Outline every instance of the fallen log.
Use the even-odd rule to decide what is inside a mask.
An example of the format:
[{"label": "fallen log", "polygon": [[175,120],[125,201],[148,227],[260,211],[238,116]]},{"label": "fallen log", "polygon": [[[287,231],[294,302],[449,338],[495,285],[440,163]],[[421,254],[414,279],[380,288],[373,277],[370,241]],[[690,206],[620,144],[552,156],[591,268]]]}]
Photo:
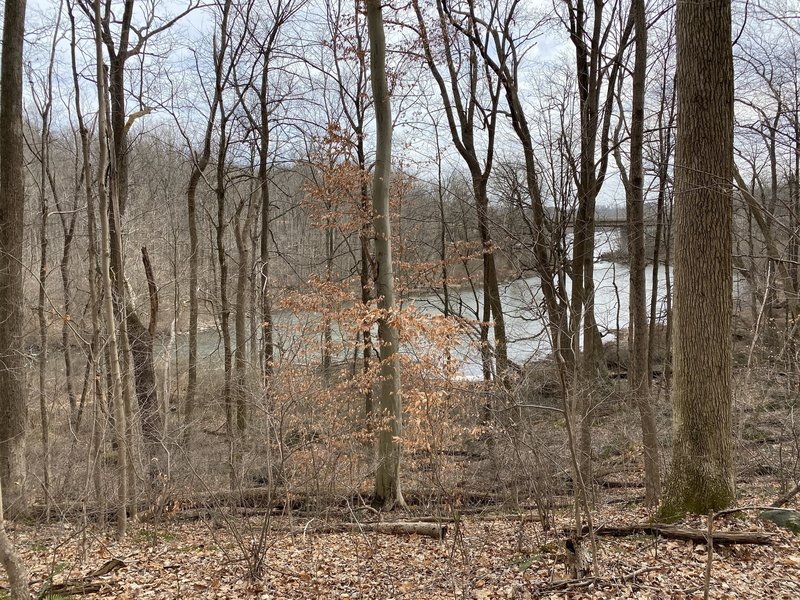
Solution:
[{"label": "fallen log", "polygon": [[102,587],[106,582],[95,580],[112,572],[124,567],[125,563],[118,559],[114,558],[109,560],[100,567],[81,578],[68,580],[60,583],[46,585],[39,595],[40,598],[47,598],[57,596],[67,596],[91,594],[100,592]]},{"label": "fallen log", "polygon": [[[707,536],[707,531],[687,527],[665,524],[654,523],[650,524],[636,524],[624,526],[602,526],[594,530],[596,535],[616,537],[623,537],[644,534],[705,544]],[[745,544],[762,545],[770,545],[774,539],[772,535],[764,532],[750,531],[742,532],[714,531],[712,535],[714,544],[723,545]],[[583,527],[583,535],[590,533],[588,527]]]},{"label": "fallen log", "polygon": [[[149,503],[138,502],[135,512],[129,505],[129,515],[136,513],[146,520],[153,520],[157,514],[167,519],[183,511],[197,511],[191,516],[183,517],[189,520],[198,519],[222,508],[269,512],[274,514],[308,512],[339,508],[348,511],[355,507],[367,506],[371,500],[371,494],[352,493],[345,495],[321,497],[303,492],[289,493],[272,491],[267,488],[248,488],[236,491],[205,492],[167,498],[155,511]],[[445,495],[428,493],[421,491],[404,491],[404,498],[407,505],[426,509],[439,506],[454,509],[461,515],[500,510],[505,506],[524,509],[536,506],[526,503],[512,502],[499,492],[457,490]],[[116,508],[112,505],[100,507],[93,503],[65,502],[49,507],[63,520],[81,517],[85,511],[90,520],[102,516],[111,521],[116,515]],[[43,504],[34,504],[26,515],[35,520],[44,519],[47,514],[47,507]],[[557,503],[548,508],[560,508],[572,505]]]},{"label": "fallen log", "polygon": [[418,535],[443,540],[447,531],[447,524],[443,523],[419,522],[373,522],[365,523],[341,523],[308,527],[303,530],[312,533],[372,532],[393,535]]}]

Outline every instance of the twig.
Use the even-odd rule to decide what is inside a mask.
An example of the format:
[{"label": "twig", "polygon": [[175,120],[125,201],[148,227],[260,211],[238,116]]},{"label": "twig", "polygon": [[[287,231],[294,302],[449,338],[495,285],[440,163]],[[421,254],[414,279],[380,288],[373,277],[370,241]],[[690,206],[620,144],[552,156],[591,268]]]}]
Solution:
[{"label": "twig", "polygon": [[777,506],[776,504],[763,506],[764,505],[754,505],[724,509],[713,514],[715,519],[719,517],[738,512],[753,511],[761,511],[774,510]]}]

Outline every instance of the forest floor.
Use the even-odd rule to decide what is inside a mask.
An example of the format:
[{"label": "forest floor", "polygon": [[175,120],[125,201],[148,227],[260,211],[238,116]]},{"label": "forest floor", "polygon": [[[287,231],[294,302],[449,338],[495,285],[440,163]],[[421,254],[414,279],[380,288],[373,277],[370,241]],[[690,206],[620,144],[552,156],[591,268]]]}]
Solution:
[{"label": "forest floor", "polygon": [[[703,598],[708,555],[704,540],[692,542],[638,534],[621,537],[597,536],[597,576],[570,580],[565,543],[574,524],[571,508],[569,454],[560,415],[551,410],[526,412],[522,426],[492,429],[487,435],[442,435],[438,452],[423,448],[404,455],[403,484],[412,508],[377,516],[372,510],[350,510],[350,499],[368,496],[372,481],[370,444],[336,442],[347,438],[338,430],[307,434],[288,455],[285,476],[295,483],[281,493],[323,507],[313,511],[302,505],[290,514],[245,517],[220,509],[196,511],[198,490],[225,490],[224,439],[209,427],[220,420],[211,403],[194,459],[204,484],[192,487],[194,469],[173,480],[174,501],[158,521],[131,522],[125,543],[115,541],[112,529],[69,522],[11,525],[11,534],[31,572],[32,588],[41,599],[50,584],[72,583],[53,598],[186,599],[353,599],[634,598],[691,600]],[[769,505],[796,482],[800,467],[800,433],[794,413],[797,398],[783,371],[767,370],[742,379],[736,402],[737,507]],[[758,511],[749,510],[715,519],[714,530],[769,533],[770,544],[714,546],[709,583],[710,599],[800,599],[800,536],[758,518]],[[624,388],[613,387],[598,405],[594,436],[596,453],[593,515],[595,527],[644,525],[654,519],[653,510],[643,507],[640,436],[633,408],[622,401]],[[442,540],[416,535],[389,535],[370,531],[322,533],[319,528],[358,521],[413,521],[436,516],[447,522],[448,532]],[[667,460],[671,433],[668,393],[655,387],[662,457]],[[543,364],[523,396],[546,404],[550,375]],[[553,504],[551,527],[544,527],[534,503],[538,496]],[[705,531],[706,517],[685,520],[681,525]],[[784,507],[800,510],[800,495]],[[66,451],[53,453],[63,461],[74,455]],[[264,457],[254,452],[252,464],[261,465]],[[263,529],[263,551],[256,550]],[[7,584],[0,568],[0,586]]]},{"label": "forest floor", "polygon": [[[80,597],[128,599],[239,598],[281,599],[320,598],[360,599],[618,598],[687,599],[702,598],[708,556],[705,544],[641,535],[597,538],[599,577],[566,581],[564,531],[571,526],[569,508],[554,511],[554,526],[545,532],[535,513],[502,512],[496,507],[484,513],[464,517],[457,527],[452,522],[443,541],[415,535],[388,535],[376,533],[317,533],[312,530],[325,519],[299,515],[268,518],[262,577],[255,584],[247,575],[253,565],[253,543],[265,521],[264,517],[186,521],[164,519],[159,525],[131,523],[131,533],[123,544],[114,541],[110,530],[80,528],[63,523],[37,527],[17,525],[11,533],[31,571],[33,586],[38,592],[50,581],[78,580],[114,558],[125,563],[107,575],[84,580],[100,585],[98,592]],[[743,512],[716,520],[715,530],[769,532],[772,544],[715,546],[710,581],[710,598],[740,599],[800,598],[800,536],[758,520],[753,512]],[[635,490],[621,490],[594,514],[598,525],[627,525],[649,521],[651,512],[624,499]],[[739,505],[763,505],[775,499],[765,485],[759,492],[739,498]],[[413,519],[413,514],[391,513],[391,520]],[[683,524],[705,530],[705,518]],[[79,597],[68,590],[64,597]]]}]

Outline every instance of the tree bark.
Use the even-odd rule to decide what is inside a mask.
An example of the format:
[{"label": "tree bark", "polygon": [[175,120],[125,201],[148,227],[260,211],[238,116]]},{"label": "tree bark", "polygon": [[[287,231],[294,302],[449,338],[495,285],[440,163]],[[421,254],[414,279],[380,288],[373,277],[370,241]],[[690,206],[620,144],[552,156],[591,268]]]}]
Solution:
[{"label": "tree bark", "polygon": [[732,264],[733,66],[731,39],[731,0],[679,0],[677,7],[677,145],[675,167],[673,386],[674,432],[672,465],[661,515],[673,518],[688,512],[703,514],[729,506],[734,499],[731,424],[732,345],[731,340],[732,292]]},{"label": "tree bark", "polygon": [[[642,523],[627,526],[618,526],[604,525],[596,529],[595,533],[600,536],[623,537],[642,534],[706,544],[708,531],[660,523]],[[714,544],[725,545],[743,544],[768,545],[773,543],[773,536],[769,533],[754,531],[737,532],[721,531],[714,531],[712,535]]]},{"label": "tree bark", "polygon": [[0,477],[6,510],[12,517],[24,514],[29,498],[25,492],[26,465],[25,448],[27,410],[22,342],[23,312],[22,248],[24,226],[25,176],[22,120],[22,70],[26,0],[8,0],[5,4],[2,55],[2,74],[0,78],[0,316],[0,418]]}]

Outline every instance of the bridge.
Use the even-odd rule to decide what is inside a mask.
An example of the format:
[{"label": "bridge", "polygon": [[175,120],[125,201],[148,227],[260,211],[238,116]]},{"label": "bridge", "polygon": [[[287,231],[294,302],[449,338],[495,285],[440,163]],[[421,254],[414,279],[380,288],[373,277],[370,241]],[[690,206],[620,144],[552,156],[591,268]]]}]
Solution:
[{"label": "bridge", "polygon": [[[595,217],[594,222],[594,227],[602,227],[606,229],[619,229],[628,225],[628,221],[624,219],[601,217]],[[644,220],[644,227],[655,227],[657,223],[656,217],[652,217]]]}]

